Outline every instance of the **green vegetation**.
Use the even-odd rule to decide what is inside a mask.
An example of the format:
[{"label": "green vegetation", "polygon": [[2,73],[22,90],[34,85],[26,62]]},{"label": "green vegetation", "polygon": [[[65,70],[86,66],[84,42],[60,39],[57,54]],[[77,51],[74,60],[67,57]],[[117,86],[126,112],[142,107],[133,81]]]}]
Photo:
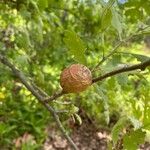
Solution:
[{"label": "green vegetation", "polygon": [[[50,96],[61,88],[59,84],[59,79],[61,71],[66,67],[75,63],[80,63],[85,65],[92,70],[93,79],[106,73],[117,69],[144,62],[150,60],[150,47],[148,47],[148,40],[150,33],[150,2],[142,0],[109,0],[109,3],[102,0],[23,0],[0,0],[0,55],[4,56],[15,66],[22,71],[31,83],[33,82]],[[111,130],[112,140],[109,147],[117,147],[121,137],[123,144],[123,149],[132,150],[137,150],[139,144],[143,144],[148,137],[150,126],[150,66],[147,67],[119,74],[109,77],[102,81],[97,82],[91,86],[85,91],[78,94],[66,94],[49,103],[56,110],[65,112],[59,114],[60,120],[71,135],[71,130],[68,125],[69,118],[73,118],[80,126],[84,121],[80,115],[79,110],[84,110],[85,112],[94,123],[97,128],[106,127]],[[53,126],[56,124],[52,116],[37,100],[33,95],[11,71],[6,65],[0,63],[0,149],[15,149],[14,140],[26,133],[30,133],[34,137],[34,144],[30,141],[22,145],[21,150],[29,150],[41,149],[43,143],[47,136],[46,130],[47,126]]]}]

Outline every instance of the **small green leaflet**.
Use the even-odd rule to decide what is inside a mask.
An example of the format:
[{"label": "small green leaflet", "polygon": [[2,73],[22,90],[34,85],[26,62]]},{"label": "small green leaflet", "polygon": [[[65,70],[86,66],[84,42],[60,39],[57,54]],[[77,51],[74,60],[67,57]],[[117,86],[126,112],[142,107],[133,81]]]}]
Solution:
[{"label": "small green leaflet", "polygon": [[79,110],[79,108],[72,104],[73,105],[69,105],[68,111],[69,110],[68,114],[71,115],[72,115],[78,112]]},{"label": "small green leaflet", "polygon": [[25,49],[28,49],[31,45],[29,32],[25,29],[22,31],[20,32],[22,33],[16,34],[15,39],[15,41],[19,47],[21,47]]},{"label": "small green leaflet", "polygon": [[128,134],[125,135],[123,139],[123,146],[124,150],[137,150],[139,145],[140,144],[144,143],[144,139],[145,139],[146,132],[143,132],[142,129],[137,129],[139,130],[132,131]]},{"label": "small green leaflet", "polygon": [[134,129],[138,129],[142,127],[142,122],[141,122],[137,119],[134,117],[129,117],[129,120],[134,127]]},{"label": "small green leaflet", "polygon": [[125,87],[128,83],[128,73],[123,73],[125,74],[120,74],[116,76],[118,82],[120,86]]},{"label": "small green leaflet", "polygon": [[150,130],[150,107],[148,105],[146,112],[146,114],[144,116],[144,129],[149,130]]},{"label": "small green leaflet", "polygon": [[[138,54],[130,54],[133,56],[139,61],[141,62],[141,63],[145,61],[150,60],[150,57],[144,55]],[[150,67],[147,67],[149,70],[150,72]]]},{"label": "small green leaflet", "polygon": [[45,80],[45,77],[43,72],[39,71],[37,71],[37,79],[38,83],[44,84]]},{"label": "small green leaflet", "polygon": [[137,59],[138,60],[142,62],[143,62],[150,59],[150,57],[149,57],[142,55],[134,55]]},{"label": "small green leaflet", "polygon": [[82,123],[82,120],[80,116],[76,113],[75,112],[74,116],[79,125],[83,124]]},{"label": "small green leaflet", "polygon": [[18,65],[22,67],[23,66],[25,66],[29,64],[30,59],[28,55],[26,54],[22,55],[20,55],[16,56],[15,60],[18,64]]},{"label": "small green leaflet", "polygon": [[70,31],[66,30],[65,33],[64,41],[66,45],[69,50],[70,54],[71,54],[73,55],[75,60],[83,64],[86,64],[86,61],[84,53],[86,48],[83,42],[80,38],[74,31]]},{"label": "small green leaflet", "polygon": [[150,57],[144,55],[138,54],[132,54],[138,61],[143,62],[150,59]]},{"label": "small green leaflet", "polygon": [[138,61],[142,62],[146,61],[150,59],[150,57],[145,55],[139,54],[130,53],[126,52],[116,52],[118,53],[130,55],[137,59]]},{"label": "small green leaflet", "polygon": [[142,34],[148,34],[149,36],[150,32],[150,27],[147,27],[146,29],[142,31]]},{"label": "small green leaflet", "polygon": [[114,145],[116,144],[119,138],[119,134],[125,126],[127,122],[128,119],[125,117],[123,117],[120,119],[119,120],[114,126],[111,133],[112,137],[112,138]]}]

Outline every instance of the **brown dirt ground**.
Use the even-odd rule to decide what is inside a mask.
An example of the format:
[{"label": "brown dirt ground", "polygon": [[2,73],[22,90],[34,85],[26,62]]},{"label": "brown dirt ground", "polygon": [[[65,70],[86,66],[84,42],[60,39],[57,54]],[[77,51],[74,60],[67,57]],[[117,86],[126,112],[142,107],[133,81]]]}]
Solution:
[{"label": "brown dirt ground", "polygon": [[[87,121],[80,125],[76,125],[72,127],[72,132],[71,137],[79,149],[80,150],[108,150],[108,143],[111,139],[110,134],[110,132],[105,129],[95,129],[94,125],[88,121]],[[43,149],[44,150],[72,150],[72,149],[68,144],[65,138],[61,137],[63,136],[55,130],[50,128],[49,130],[48,128],[49,137],[45,142]],[[150,143],[145,143],[145,144],[141,146],[139,150],[150,150]]]}]

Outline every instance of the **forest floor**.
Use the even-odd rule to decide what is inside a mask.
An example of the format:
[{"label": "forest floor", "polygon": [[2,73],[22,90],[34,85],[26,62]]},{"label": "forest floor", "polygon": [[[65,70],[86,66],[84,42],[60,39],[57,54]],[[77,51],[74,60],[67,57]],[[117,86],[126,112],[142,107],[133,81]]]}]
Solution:
[{"label": "forest floor", "polygon": [[[108,145],[109,141],[111,141],[110,131],[107,130],[103,128],[104,129],[96,129],[94,125],[94,124],[88,121],[84,121],[81,126],[77,125],[72,127],[72,132],[71,137],[79,149],[80,150],[108,150]],[[43,150],[72,150],[72,149],[68,144],[67,140],[59,133],[55,130],[50,128],[51,129],[48,129],[49,136],[44,145],[44,146]],[[142,144],[139,150],[150,150],[150,143],[145,143],[143,146]]]},{"label": "forest floor", "polygon": [[[107,144],[110,138],[110,135],[108,131],[104,130],[100,130],[100,129],[96,131],[92,124],[83,124],[80,126],[75,126],[72,131],[71,136],[71,137],[77,146],[80,150],[107,150]],[[68,144],[67,140],[57,131],[53,129],[49,129],[49,133],[50,133],[49,137],[46,141],[44,145],[44,150],[72,150],[70,146]]]}]

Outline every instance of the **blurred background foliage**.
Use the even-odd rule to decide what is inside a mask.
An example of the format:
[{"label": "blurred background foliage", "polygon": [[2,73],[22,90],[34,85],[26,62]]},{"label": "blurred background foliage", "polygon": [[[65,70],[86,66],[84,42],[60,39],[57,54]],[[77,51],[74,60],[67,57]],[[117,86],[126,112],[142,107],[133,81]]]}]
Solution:
[{"label": "blurred background foliage", "polygon": [[[124,65],[134,64],[149,59],[150,53],[150,5],[149,1],[139,0],[120,0],[116,1],[110,0],[109,2],[105,0],[42,0],[0,0],[0,52],[6,56],[33,81],[50,95],[60,87],[59,82],[59,76],[62,69],[67,66],[74,63],[82,63],[93,69],[99,61],[103,59],[117,44],[131,37],[127,42],[123,42],[121,46],[116,50],[114,54],[101,64],[93,73],[93,77],[95,77]],[[106,126],[111,129],[118,120],[123,116],[128,116],[135,127],[138,125],[148,131],[150,122],[150,83],[149,68],[142,72],[137,71],[121,74],[107,79],[94,85],[84,92],[80,94],[68,94],[51,104],[58,110],[65,110],[68,112],[60,115],[61,119],[66,126],[68,126],[68,122],[73,116],[79,124],[85,115],[98,127],[102,127]],[[30,133],[35,136],[36,145],[31,149],[36,149],[40,147],[44,141],[47,135],[45,131],[47,126],[55,124],[49,114],[24,87],[17,78],[12,75],[8,68],[0,64],[0,147],[7,149],[12,148],[14,144],[14,139],[22,135],[26,132]],[[114,135],[117,135],[117,131],[113,129]]]}]

